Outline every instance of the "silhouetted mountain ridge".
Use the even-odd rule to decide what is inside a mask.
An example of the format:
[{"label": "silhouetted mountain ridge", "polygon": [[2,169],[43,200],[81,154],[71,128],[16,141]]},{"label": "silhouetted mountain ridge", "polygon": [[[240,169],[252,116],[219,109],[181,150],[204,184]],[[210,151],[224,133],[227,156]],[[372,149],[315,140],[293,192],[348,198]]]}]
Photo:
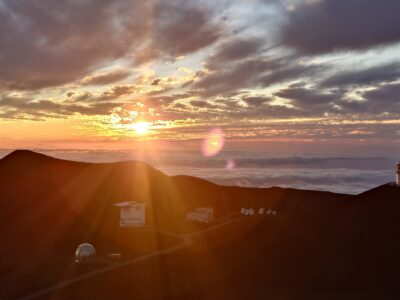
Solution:
[{"label": "silhouetted mountain ridge", "polygon": [[[123,201],[133,201],[146,202],[147,221],[148,227],[179,233],[189,229],[185,217],[188,211],[200,206],[214,206],[216,218],[237,217],[241,207],[272,208],[278,212],[277,217],[254,218],[255,225],[235,239],[227,237],[236,235],[239,228],[221,232],[221,236],[207,241],[207,246],[221,268],[228,270],[225,279],[238,289],[238,300],[250,289],[262,293],[276,289],[339,291],[400,291],[400,280],[395,280],[400,263],[398,256],[400,244],[397,240],[400,224],[398,216],[400,209],[400,188],[392,184],[387,184],[354,196],[326,192],[279,188],[249,188],[233,186],[220,186],[202,179],[182,175],[170,177],[143,162],[135,161],[112,163],[87,163],[62,160],[31,151],[17,150],[0,160],[0,240],[4,242],[0,248],[0,278],[8,278],[0,284],[0,290],[9,288],[10,283],[22,281],[21,285],[28,284],[35,286],[35,281],[21,279],[28,273],[40,281],[41,276],[32,275],[51,263],[53,257],[69,263],[77,245],[83,242],[90,242],[96,245],[100,254],[112,251],[135,253],[144,245],[160,245],[170,242],[138,236],[119,227],[119,210],[113,204]],[[180,257],[182,277],[190,279],[193,274],[188,270],[184,271],[187,264],[185,255]],[[228,242],[218,242],[214,247],[215,240]]]}]

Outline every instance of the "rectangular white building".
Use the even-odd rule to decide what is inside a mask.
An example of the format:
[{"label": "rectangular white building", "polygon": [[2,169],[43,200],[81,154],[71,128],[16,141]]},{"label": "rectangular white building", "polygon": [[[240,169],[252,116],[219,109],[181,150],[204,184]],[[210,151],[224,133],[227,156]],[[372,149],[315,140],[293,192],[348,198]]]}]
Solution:
[{"label": "rectangular white building", "polygon": [[205,207],[207,208],[197,208],[193,211],[188,212],[187,215],[186,219],[189,221],[194,221],[204,223],[208,223],[214,220],[214,209],[210,207]]},{"label": "rectangular white building", "polygon": [[141,203],[130,201],[126,202],[122,202],[115,204],[115,206],[120,208],[120,226],[123,227],[141,227],[145,226],[146,222],[146,213],[145,206],[146,208],[146,203]]}]

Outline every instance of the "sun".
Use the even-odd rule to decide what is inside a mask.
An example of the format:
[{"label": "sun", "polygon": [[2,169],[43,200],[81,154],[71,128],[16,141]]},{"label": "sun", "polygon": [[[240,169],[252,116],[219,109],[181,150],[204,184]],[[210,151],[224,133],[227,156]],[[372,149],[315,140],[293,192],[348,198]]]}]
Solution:
[{"label": "sun", "polygon": [[134,124],[134,129],[136,133],[136,134],[140,135],[144,135],[148,133],[149,131],[150,123],[146,122],[138,122]]}]

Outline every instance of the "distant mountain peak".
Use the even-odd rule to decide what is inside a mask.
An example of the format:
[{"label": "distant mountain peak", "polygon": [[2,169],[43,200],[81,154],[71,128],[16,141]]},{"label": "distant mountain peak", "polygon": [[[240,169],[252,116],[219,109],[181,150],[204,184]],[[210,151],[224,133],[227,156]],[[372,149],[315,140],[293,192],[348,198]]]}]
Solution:
[{"label": "distant mountain peak", "polygon": [[369,190],[363,192],[359,195],[375,192],[378,192],[390,190],[395,190],[399,187],[393,182],[389,182],[391,183],[386,183],[379,186],[373,188]]},{"label": "distant mountain peak", "polygon": [[2,159],[6,159],[15,158],[26,157],[41,157],[46,156],[46,155],[30,150],[20,149],[18,149],[11,152]]}]

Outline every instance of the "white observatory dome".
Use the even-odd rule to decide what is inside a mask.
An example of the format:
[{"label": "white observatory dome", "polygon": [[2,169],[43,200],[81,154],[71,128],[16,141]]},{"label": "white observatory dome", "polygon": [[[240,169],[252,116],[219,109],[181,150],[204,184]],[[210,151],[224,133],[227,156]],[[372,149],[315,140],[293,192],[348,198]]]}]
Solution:
[{"label": "white observatory dome", "polygon": [[94,262],[96,257],[96,251],[93,245],[92,245],[88,243],[84,243],[80,245],[79,245],[75,253],[75,261],[78,263],[87,263]]}]

